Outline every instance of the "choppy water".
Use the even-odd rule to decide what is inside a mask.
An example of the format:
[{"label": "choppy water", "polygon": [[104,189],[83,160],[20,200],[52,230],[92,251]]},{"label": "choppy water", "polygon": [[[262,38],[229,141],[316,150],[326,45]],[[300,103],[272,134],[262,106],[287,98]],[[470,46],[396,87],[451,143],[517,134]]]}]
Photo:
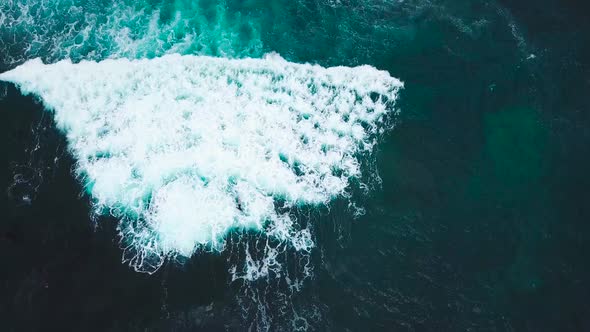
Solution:
[{"label": "choppy water", "polygon": [[2,254],[0,317],[6,330],[227,330],[548,331],[589,329],[588,243],[589,153],[590,30],[582,3],[549,1],[514,4],[502,1],[159,1],[5,0],[0,3],[0,72],[11,71],[0,78],[19,84],[1,83],[3,189],[0,247]]}]

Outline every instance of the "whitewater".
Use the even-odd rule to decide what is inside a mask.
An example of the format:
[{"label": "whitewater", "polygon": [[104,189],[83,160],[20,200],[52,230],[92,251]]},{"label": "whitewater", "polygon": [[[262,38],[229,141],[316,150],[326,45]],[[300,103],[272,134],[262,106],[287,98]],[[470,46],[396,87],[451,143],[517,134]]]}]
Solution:
[{"label": "whitewater", "polygon": [[122,247],[129,253],[125,259],[138,271],[154,273],[168,257],[189,257],[201,250],[218,252],[224,249],[229,231],[253,230],[286,244],[298,251],[309,251],[315,243],[308,227],[301,227],[293,210],[303,206],[327,206],[334,198],[350,196],[351,179],[362,179],[361,158],[370,157],[381,135],[392,126],[396,100],[403,82],[371,66],[325,68],[318,65],[290,63],[276,54],[269,54],[260,59],[231,59],[203,56],[170,54],[151,59],[112,59],[74,63],[69,59],[45,65],[40,59],[30,60],[0,76],[0,80],[15,83],[23,93],[35,95],[53,115],[58,128],[66,136],[70,151],[76,160],[75,173],[91,198],[95,215],[109,215],[118,218]]}]

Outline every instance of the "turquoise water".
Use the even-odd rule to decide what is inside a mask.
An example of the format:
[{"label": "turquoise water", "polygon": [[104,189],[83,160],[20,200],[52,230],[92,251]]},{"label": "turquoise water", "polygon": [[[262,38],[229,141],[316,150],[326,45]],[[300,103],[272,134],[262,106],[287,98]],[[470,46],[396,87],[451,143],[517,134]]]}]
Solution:
[{"label": "turquoise water", "polygon": [[[261,330],[537,331],[590,330],[586,300],[589,294],[586,258],[589,211],[588,108],[590,40],[582,3],[549,1],[514,4],[502,1],[132,1],[4,1],[0,3],[0,72],[9,71],[36,57],[48,64],[70,59],[74,63],[31,81],[46,84],[30,91],[42,99],[42,103],[8,83],[0,83],[4,166],[2,208],[6,217],[0,226],[0,243],[3,261],[0,315],[8,330]],[[204,80],[245,58],[262,59],[270,53],[283,57],[286,67],[310,63],[324,67],[345,66],[358,77],[380,71],[405,83],[395,103],[385,103],[385,118],[360,123],[373,147],[364,153],[342,144],[349,169],[329,169],[328,175],[343,179],[344,191],[313,181],[303,192],[328,193],[318,199],[294,199],[294,187],[253,192],[273,199],[266,215],[290,215],[292,235],[304,230],[314,245],[302,250],[283,238],[255,229],[230,231],[221,251],[202,250],[172,257],[151,275],[134,272],[123,249],[128,245],[118,226],[130,213],[96,208],[100,190],[88,189],[81,152],[97,146],[85,132],[91,122],[64,122],[62,103],[82,104],[67,115],[89,109],[96,119],[105,114],[95,101],[103,97],[130,101],[122,91],[98,86],[105,78],[92,68],[91,79],[77,80],[81,61],[151,59],[142,66],[151,76],[138,82],[161,82],[168,76],[152,71],[154,61],[169,54],[211,56],[222,59],[224,66],[208,65]],[[211,198],[212,179],[226,178],[219,163],[206,164],[217,170],[200,185],[185,195],[182,186],[168,187],[175,200],[153,202],[170,202],[172,212],[188,197]],[[236,188],[208,203],[205,209],[217,217],[233,208],[239,216],[249,209]],[[277,154],[277,162],[302,179],[307,179],[299,165],[322,165],[328,159],[311,159],[307,150],[295,149],[292,156]],[[274,128],[302,128],[304,120],[266,118],[266,125],[240,131],[242,140],[248,142],[252,131],[275,142]],[[312,116],[319,116],[318,129],[327,126],[330,114],[307,97],[301,100]],[[102,119],[114,133],[127,129],[115,109]],[[260,77],[245,74],[243,92],[251,96]],[[79,98],[77,94],[55,95],[69,86],[92,92]],[[360,86],[383,83],[384,75],[352,82]],[[233,123],[233,107],[221,121],[205,118],[221,127]],[[250,156],[244,164],[268,170],[261,160]],[[325,88],[329,98],[344,98],[345,94],[336,88]],[[177,240],[179,224],[160,233]],[[219,127],[203,126],[197,132],[216,136]],[[174,87],[169,79],[156,90],[166,94]],[[203,99],[220,91],[196,81],[195,86],[209,89]],[[317,68],[318,82],[332,82]],[[319,141],[327,139],[323,131],[311,131]],[[162,116],[154,122],[160,129],[167,118]],[[311,80],[310,72],[303,72],[299,81]],[[151,130],[155,145],[163,135]],[[207,99],[203,105],[219,105],[217,99]],[[361,105],[358,114],[374,113]],[[228,176],[231,188],[241,181]],[[259,272],[246,278],[249,266]],[[114,159],[110,153],[97,159]]]}]

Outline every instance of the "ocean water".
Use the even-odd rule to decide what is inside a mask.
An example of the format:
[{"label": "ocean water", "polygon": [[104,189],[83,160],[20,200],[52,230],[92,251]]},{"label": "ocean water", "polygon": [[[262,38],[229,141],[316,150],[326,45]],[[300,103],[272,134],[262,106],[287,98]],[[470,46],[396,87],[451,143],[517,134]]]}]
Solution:
[{"label": "ocean water", "polygon": [[434,0],[188,1],[0,0],[0,97],[2,157],[0,311],[3,331],[242,331],[590,331],[589,243],[590,159],[590,23],[584,13],[589,9],[582,1],[438,1]]}]

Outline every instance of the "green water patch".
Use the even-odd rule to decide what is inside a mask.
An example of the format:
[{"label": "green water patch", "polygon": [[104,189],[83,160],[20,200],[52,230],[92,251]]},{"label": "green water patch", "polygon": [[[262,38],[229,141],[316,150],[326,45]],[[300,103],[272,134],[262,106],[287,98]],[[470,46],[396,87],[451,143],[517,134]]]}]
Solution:
[{"label": "green water patch", "polygon": [[484,223],[496,223],[506,236],[495,240],[498,246],[506,246],[501,250],[508,269],[503,272],[505,287],[512,292],[535,292],[543,283],[542,261],[549,214],[545,208],[549,205],[547,191],[543,184],[544,177],[547,173],[550,161],[547,146],[547,129],[538,112],[531,107],[515,106],[502,109],[496,112],[486,113],[484,117],[484,139],[482,164],[473,179],[469,192],[470,200],[477,209]]},{"label": "green water patch", "polygon": [[533,109],[522,107],[515,107],[492,113],[487,113],[484,119],[486,140],[485,149],[495,174],[498,178],[502,179],[507,183],[511,183],[521,187],[533,185],[542,177],[545,167],[544,163],[547,134],[541,120]]}]

